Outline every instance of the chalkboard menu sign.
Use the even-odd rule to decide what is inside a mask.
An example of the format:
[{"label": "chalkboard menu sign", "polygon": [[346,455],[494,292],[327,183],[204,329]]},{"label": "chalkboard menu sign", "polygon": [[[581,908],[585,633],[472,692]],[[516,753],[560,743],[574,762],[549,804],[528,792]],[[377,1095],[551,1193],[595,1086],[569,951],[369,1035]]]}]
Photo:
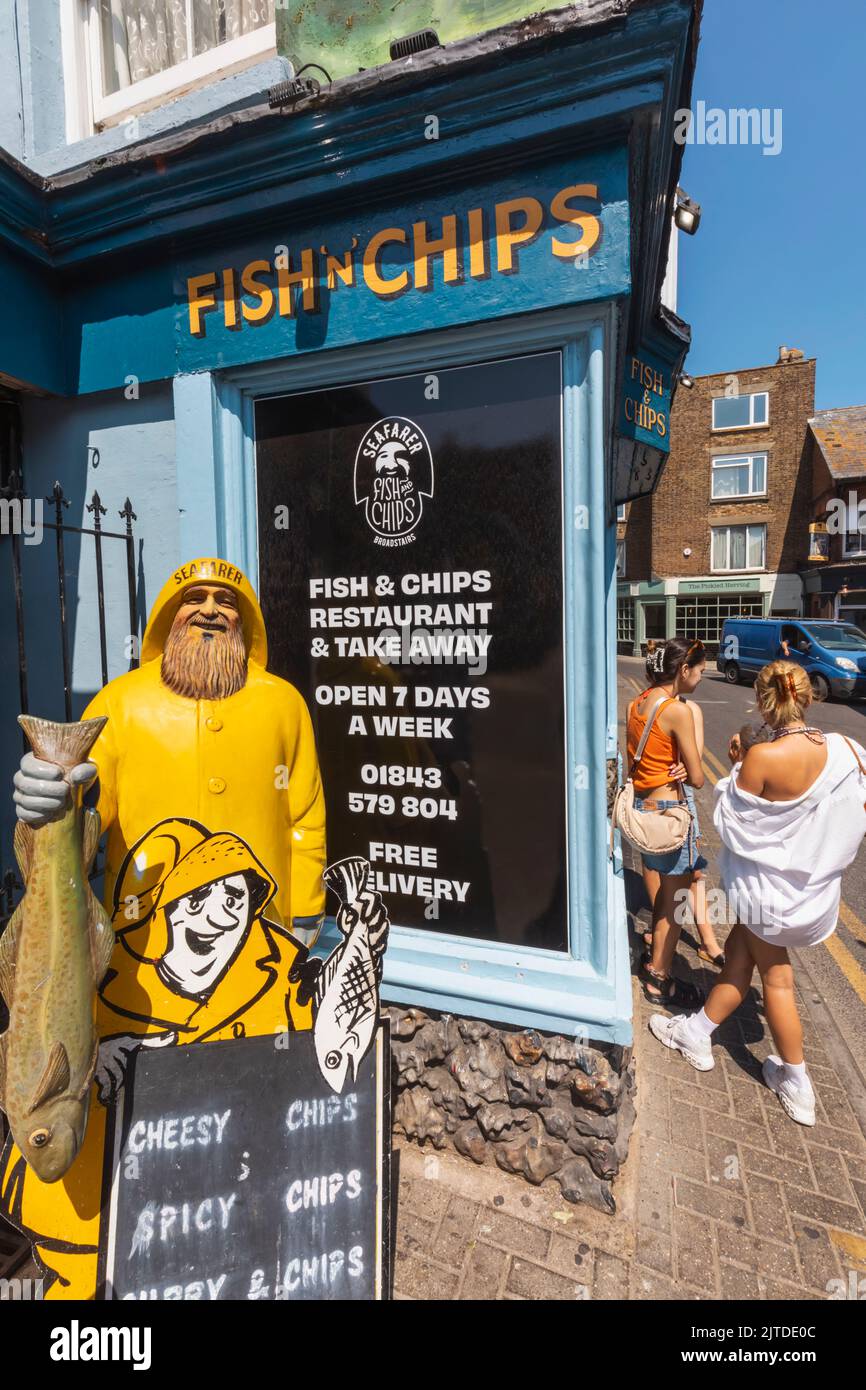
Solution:
[{"label": "chalkboard menu sign", "polygon": [[402,926],[557,950],[567,947],[562,561],[562,372],[558,351],[264,399],[255,412],[261,598],[269,633],[269,667],[301,689],[314,719],[327,806],[329,855],[362,855],[371,862],[371,886],[386,897],[393,922]]},{"label": "chalkboard menu sign", "polygon": [[106,1171],[112,1174],[100,1252],[102,1297],[129,1300],[370,1300],[388,1297],[390,1133],[387,1026],[383,1023],[353,1082],[349,1078],[342,1094],[332,1092],[318,1069],[312,1031],[137,1051],[117,1111]]}]

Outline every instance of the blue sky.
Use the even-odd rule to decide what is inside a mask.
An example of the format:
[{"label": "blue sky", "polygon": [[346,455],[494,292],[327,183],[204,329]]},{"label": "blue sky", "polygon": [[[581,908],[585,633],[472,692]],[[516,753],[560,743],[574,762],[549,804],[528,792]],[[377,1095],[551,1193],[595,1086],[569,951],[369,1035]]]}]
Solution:
[{"label": "blue sky", "polygon": [[706,0],[692,104],[703,98],[708,107],[782,108],[782,147],[777,156],[764,155],[758,145],[687,145],[680,183],[703,207],[702,223],[695,237],[680,236],[678,313],[692,325],[692,347],[685,366],[694,375],[774,363],[781,343],[817,358],[816,408],[866,404],[866,3],[856,0]]}]

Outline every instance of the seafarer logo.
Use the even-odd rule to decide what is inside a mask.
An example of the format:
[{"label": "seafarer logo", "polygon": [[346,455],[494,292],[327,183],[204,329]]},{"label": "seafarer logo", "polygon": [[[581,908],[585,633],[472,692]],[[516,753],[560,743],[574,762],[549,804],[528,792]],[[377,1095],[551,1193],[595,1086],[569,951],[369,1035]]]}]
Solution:
[{"label": "seafarer logo", "polygon": [[410,544],[415,538],[415,529],[421,517],[424,497],[433,497],[433,463],[428,441],[419,427],[406,417],[391,416],[381,419],[368,429],[361,441],[356,455],[354,477],[354,493],[356,506],[365,503],[365,514],[376,544],[392,547]]}]

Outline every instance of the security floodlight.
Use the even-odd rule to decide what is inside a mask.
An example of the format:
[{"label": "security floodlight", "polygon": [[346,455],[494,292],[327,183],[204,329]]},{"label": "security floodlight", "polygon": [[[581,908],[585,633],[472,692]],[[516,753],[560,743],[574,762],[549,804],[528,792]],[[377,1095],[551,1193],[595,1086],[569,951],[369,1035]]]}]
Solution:
[{"label": "security floodlight", "polygon": [[702,210],[699,204],[688,196],[679,186],[676,192],[676,201],[674,219],[677,228],[687,234],[694,235],[698,229],[700,223]]}]

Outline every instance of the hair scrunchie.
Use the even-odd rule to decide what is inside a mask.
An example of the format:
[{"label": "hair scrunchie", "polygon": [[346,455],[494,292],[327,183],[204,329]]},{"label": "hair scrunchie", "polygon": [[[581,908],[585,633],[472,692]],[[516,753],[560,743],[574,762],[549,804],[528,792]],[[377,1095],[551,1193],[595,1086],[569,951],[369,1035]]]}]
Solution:
[{"label": "hair scrunchie", "polygon": [[798,695],[796,683],[792,673],[786,671],[785,675],[785,679],[788,691],[793,699],[796,701],[798,699]]},{"label": "hair scrunchie", "polygon": [[650,656],[651,669],[654,674],[658,674],[662,672],[664,665],[665,649],[663,646],[656,649]]}]

